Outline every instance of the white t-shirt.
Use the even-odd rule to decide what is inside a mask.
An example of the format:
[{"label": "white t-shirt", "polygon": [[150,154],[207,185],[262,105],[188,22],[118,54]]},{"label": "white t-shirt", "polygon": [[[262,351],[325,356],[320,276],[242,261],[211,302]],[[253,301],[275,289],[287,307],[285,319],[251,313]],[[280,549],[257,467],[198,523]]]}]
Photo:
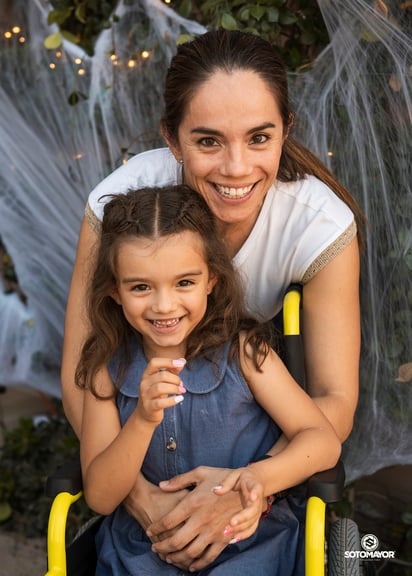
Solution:
[{"label": "white t-shirt", "polygon": [[[295,182],[276,182],[268,191],[258,218],[249,236],[233,260],[235,266],[240,272],[244,283],[247,307],[250,313],[259,320],[269,320],[281,309],[283,293],[292,282],[304,284],[346,247],[356,235],[356,226],[352,211],[330,188],[313,176],[308,176]],[[144,152],[134,157],[103,180],[90,194],[85,214],[92,227],[98,231],[102,220],[104,204],[110,199],[107,195],[125,193],[131,188],[174,185],[182,182],[182,168],[167,148]]]}]

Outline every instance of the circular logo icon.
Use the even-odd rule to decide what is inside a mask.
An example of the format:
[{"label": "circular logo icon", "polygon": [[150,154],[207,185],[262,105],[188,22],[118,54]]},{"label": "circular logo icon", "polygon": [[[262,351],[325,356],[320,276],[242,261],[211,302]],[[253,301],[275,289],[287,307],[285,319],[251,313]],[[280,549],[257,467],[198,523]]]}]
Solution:
[{"label": "circular logo icon", "polygon": [[377,537],[373,534],[367,534],[363,536],[361,540],[361,544],[362,548],[366,551],[372,552],[376,550],[377,549],[379,545],[379,541]]}]

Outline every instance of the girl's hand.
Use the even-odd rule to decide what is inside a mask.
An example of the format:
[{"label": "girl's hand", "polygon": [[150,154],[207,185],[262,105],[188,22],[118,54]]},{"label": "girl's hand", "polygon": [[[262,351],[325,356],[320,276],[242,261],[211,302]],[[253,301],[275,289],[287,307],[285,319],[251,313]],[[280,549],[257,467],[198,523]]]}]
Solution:
[{"label": "girl's hand", "polygon": [[142,420],[159,425],[163,419],[164,409],[174,406],[183,401],[186,390],[179,376],[180,372],[186,363],[185,359],[152,358],[149,362],[142,376],[139,397],[136,409],[136,413]]},{"label": "girl's hand", "polygon": [[257,478],[252,469],[247,467],[234,470],[217,486],[213,487],[213,492],[218,495],[222,495],[232,491],[239,492],[243,510],[233,516],[230,520],[229,524],[225,527],[224,534],[232,536],[229,543],[234,543],[249,537],[256,531],[263,510],[263,506],[266,506],[266,500],[263,495],[263,487],[261,483]]}]

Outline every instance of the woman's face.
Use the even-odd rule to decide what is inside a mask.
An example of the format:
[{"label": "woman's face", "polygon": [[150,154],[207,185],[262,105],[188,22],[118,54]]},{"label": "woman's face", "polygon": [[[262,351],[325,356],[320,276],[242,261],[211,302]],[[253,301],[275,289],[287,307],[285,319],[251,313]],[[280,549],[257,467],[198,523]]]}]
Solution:
[{"label": "woman's face", "polygon": [[247,235],[255,223],[266,194],[277,175],[284,137],[284,126],[276,100],[264,81],[254,71],[241,70],[230,73],[218,71],[199,87],[190,101],[178,131],[178,143],[168,142],[175,156],[184,161],[184,181],[202,195],[217,218],[223,233],[240,225]]}]

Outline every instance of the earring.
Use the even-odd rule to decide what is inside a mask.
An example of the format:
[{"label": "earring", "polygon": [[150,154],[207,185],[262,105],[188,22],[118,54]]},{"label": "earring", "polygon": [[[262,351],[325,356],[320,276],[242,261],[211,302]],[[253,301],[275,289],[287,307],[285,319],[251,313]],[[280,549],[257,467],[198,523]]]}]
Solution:
[{"label": "earring", "polygon": [[180,165],[183,165],[183,159],[179,159],[177,160]]}]

